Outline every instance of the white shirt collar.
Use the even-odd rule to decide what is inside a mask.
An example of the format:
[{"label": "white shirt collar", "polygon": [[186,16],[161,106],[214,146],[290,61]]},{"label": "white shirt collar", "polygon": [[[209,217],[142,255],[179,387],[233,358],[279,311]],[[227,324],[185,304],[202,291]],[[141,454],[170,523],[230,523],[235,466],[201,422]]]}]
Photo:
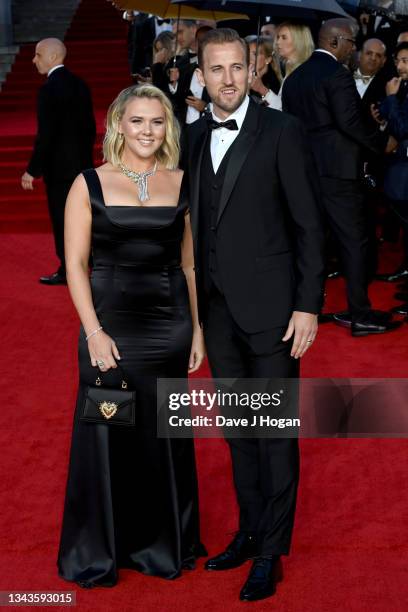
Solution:
[{"label": "white shirt collar", "polygon": [[48,77],[56,70],[62,67],[64,67],[64,65],[62,64],[58,65],[57,65],[50,69],[48,73],[47,74]]},{"label": "white shirt collar", "polygon": [[210,109],[214,120],[218,122],[221,122],[226,120],[235,119],[239,130],[240,130],[244,121],[247,111],[249,103],[249,97],[246,95],[243,101],[239,107],[230,115],[225,119],[221,119],[214,114],[212,102],[210,105]]},{"label": "white shirt collar", "polygon": [[359,67],[357,67],[355,71],[355,73],[359,76],[363,77],[365,79],[372,79],[377,75],[366,75],[362,73]]},{"label": "white shirt collar", "polygon": [[315,52],[319,52],[327,54],[337,61],[338,61],[337,57],[335,55],[328,51],[324,49],[319,48],[315,50],[317,51]]}]

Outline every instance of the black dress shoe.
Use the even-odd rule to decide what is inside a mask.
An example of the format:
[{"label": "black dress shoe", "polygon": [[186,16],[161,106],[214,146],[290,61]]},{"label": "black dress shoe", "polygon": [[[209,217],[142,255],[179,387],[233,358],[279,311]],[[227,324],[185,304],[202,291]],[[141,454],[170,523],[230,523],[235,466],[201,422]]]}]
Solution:
[{"label": "black dress shoe", "polygon": [[333,322],[337,325],[348,328],[352,327],[351,326],[351,313],[348,311],[340,311],[342,312],[333,313]]},{"label": "black dress shoe", "polygon": [[248,577],[240,593],[240,600],[245,601],[257,601],[272,596],[276,590],[276,585],[282,578],[282,566],[279,555],[272,558],[266,558],[260,557],[254,560],[253,564]]},{"label": "black dress shoe", "polygon": [[49,276],[44,276],[40,277],[39,282],[43,284],[50,285],[67,285],[66,276],[58,272],[55,273]]},{"label": "black dress shoe", "polygon": [[374,334],[381,334],[398,329],[403,323],[399,321],[387,320],[376,317],[374,312],[370,312],[364,320],[352,323],[351,328],[351,334],[356,337]]},{"label": "black dress shoe", "polygon": [[323,313],[318,315],[318,322],[319,324],[323,324],[331,322],[333,322],[334,318],[334,313]]},{"label": "black dress shoe", "polygon": [[248,559],[253,558],[257,555],[257,543],[255,537],[244,532],[238,532],[231,543],[228,546],[225,551],[207,561],[204,566],[206,570],[226,570],[235,568],[240,566],[248,560]]},{"label": "black dress shoe", "polygon": [[398,300],[400,300],[406,302],[408,301],[408,292],[402,291],[403,292],[398,292],[394,294],[394,298]]},{"label": "black dress shoe", "polygon": [[339,277],[340,277],[341,274],[340,271],[336,270],[333,270],[327,273],[327,279],[335,279]]},{"label": "black dress shoe", "polygon": [[[333,319],[334,323],[342,327],[351,328],[352,323],[352,319],[350,311],[341,311],[333,314]],[[388,322],[392,317],[391,312],[376,310],[371,310],[369,315],[373,321],[380,323]]]},{"label": "black dress shoe", "polygon": [[401,304],[392,308],[391,311],[393,313],[399,314],[403,315],[408,316],[408,302]]},{"label": "black dress shoe", "polygon": [[378,274],[374,277],[378,280],[380,280],[388,282],[394,282],[399,280],[403,280],[404,278],[408,277],[408,269],[404,266],[399,268],[392,273]]}]

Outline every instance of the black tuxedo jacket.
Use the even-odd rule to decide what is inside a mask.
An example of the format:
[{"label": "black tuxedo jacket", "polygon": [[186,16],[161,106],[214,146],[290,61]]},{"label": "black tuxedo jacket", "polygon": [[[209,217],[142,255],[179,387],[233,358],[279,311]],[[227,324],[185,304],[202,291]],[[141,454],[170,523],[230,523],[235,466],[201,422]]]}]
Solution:
[{"label": "black tuxedo jacket", "polygon": [[155,17],[150,17],[143,13],[136,16],[130,25],[128,38],[131,58],[131,65],[132,73],[140,73],[146,68],[151,66],[153,54],[153,42],[156,36],[156,32]]},{"label": "black tuxedo jacket", "polygon": [[386,96],[385,88],[388,80],[391,78],[385,69],[383,68],[376,74],[370,83],[361,99],[362,108],[365,115],[373,124],[375,127],[375,121],[372,117],[370,108],[372,104],[377,104],[382,102]]},{"label": "black tuxedo jacket", "polygon": [[[186,55],[186,59],[182,58],[179,64],[180,77],[178,83],[177,91],[173,94],[167,87],[166,93],[172,102],[175,114],[180,123],[183,125],[185,124],[188,107],[185,101],[187,97],[193,95],[190,89],[191,85],[191,81],[194,73],[199,64],[189,62]],[[201,99],[206,102],[210,101],[206,88],[204,88],[202,92]],[[172,60],[169,61],[168,67],[172,65]]]},{"label": "black tuxedo jacket", "polygon": [[38,123],[37,134],[32,155],[27,170],[34,177],[42,176],[46,182],[53,182],[73,180],[82,170],[93,166],[93,158],[92,154],[96,131],[90,91],[84,81],[64,67],[56,70],[49,76],[46,82],[39,90],[37,111]]},{"label": "black tuxedo jacket", "polygon": [[[317,314],[322,307],[324,270],[323,251],[323,235],[320,212],[317,200],[314,169],[306,147],[300,123],[286,114],[262,107],[251,101],[243,125],[231,151],[221,192],[216,228],[217,262],[223,290],[230,312],[237,323],[246,333],[253,333],[287,324],[293,309]],[[195,251],[197,288],[201,318],[205,310],[207,297],[204,292],[198,254],[200,191],[200,172],[203,153],[210,134],[203,116],[187,128],[187,146],[183,195],[189,199]]]},{"label": "black tuxedo jacket", "polygon": [[364,148],[378,154],[385,149],[386,136],[370,124],[363,114],[360,96],[357,91],[353,76],[336,60],[325,52],[314,52],[308,60],[291,73],[285,81],[282,93],[283,110],[301,119],[308,132],[310,143],[318,171],[320,176],[344,179],[356,179],[360,177],[365,156]]}]

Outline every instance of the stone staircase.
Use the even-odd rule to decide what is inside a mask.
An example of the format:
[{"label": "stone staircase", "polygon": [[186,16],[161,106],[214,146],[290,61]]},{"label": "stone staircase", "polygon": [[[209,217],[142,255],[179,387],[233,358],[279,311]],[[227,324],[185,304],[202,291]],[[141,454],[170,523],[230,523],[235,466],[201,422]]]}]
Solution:
[{"label": "stone staircase", "polygon": [[14,41],[16,44],[30,42],[36,42],[42,38],[51,37],[55,37],[63,39],[70,24],[73,16],[81,0],[40,0],[12,0],[13,30]]},{"label": "stone staircase", "polygon": [[0,47],[0,91],[2,86],[2,85],[6,78],[7,73],[10,71],[16,55],[19,50],[19,46],[15,45],[11,46],[6,46]]},{"label": "stone staircase", "polygon": [[36,42],[41,39],[49,37],[55,37],[63,39],[70,25],[73,16],[81,0],[43,0],[39,3],[38,0],[12,0],[13,32],[14,46],[0,47],[0,90],[1,90],[7,74],[11,69],[13,63],[22,43],[32,42]]}]

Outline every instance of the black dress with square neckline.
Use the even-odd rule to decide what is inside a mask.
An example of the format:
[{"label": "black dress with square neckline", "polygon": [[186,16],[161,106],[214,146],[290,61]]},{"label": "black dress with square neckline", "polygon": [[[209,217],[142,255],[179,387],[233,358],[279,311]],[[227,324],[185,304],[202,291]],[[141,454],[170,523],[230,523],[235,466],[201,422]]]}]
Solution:
[{"label": "black dress with square neckline", "polygon": [[94,383],[98,371],[91,366],[84,331],[81,327],[79,342],[79,363],[80,381],[73,429],[70,461],[58,562],[59,576],[86,586],[113,586],[118,580],[118,568],[132,568],[145,574],[170,578],[179,576],[183,568],[194,568],[196,557],[205,554],[199,538],[198,493],[193,440],[156,438],[156,378],[186,378],[192,337],[192,326],[187,285],[181,266],[181,246],[187,204],[181,202],[176,206],[106,206],[97,172],[91,168],[83,173],[88,187],[92,211],[92,244],[93,266],[90,280],[94,305],[101,325],[117,344],[121,358],[120,363],[130,387],[136,390],[136,427],[97,425],[80,421],[85,386]]}]

